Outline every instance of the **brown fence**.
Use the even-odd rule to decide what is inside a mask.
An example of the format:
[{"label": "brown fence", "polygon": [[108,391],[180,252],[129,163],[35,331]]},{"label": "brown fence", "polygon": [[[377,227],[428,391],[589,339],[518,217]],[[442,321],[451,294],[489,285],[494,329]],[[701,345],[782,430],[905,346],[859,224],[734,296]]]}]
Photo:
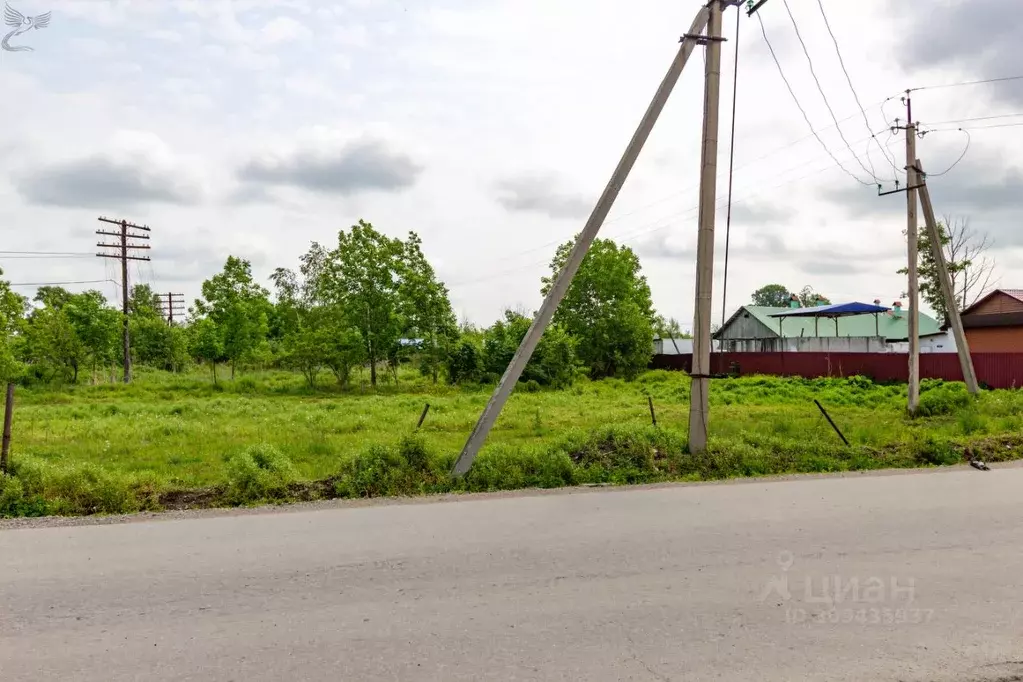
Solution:
[{"label": "brown fence", "polygon": [[[711,374],[737,373],[741,375],[762,374],[811,378],[819,377],[860,375],[870,377],[876,381],[908,381],[908,355],[895,353],[828,353],[795,352],[791,353],[712,353],[711,358]],[[1023,353],[973,353],[972,357],[979,382],[991,388],[1012,388],[1023,387]],[[956,353],[925,353],[920,356],[921,378],[939,378],[950,381],[962,381],[962,374]],[[654,355],[650,368],[691,371],[692,355]]]}]

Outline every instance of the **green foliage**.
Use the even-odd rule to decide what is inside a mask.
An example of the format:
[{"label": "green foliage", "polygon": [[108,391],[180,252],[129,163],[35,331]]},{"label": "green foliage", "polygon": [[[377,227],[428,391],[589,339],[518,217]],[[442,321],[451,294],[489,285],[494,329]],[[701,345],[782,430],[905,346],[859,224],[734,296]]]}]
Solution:
[{"label": "green foliage", "polygon": [[483,379],[485,368],[482,353],[476,342],[466,335],[458,342],[453,351],[446,360],[446,373],[449,382],[454,384],[473,383],[479,383]]},{"label": "green foliage", "polygon": [[[254,282],[249,261],[229,255],[222,272],[205,281],[202,286],[203,298],[196,301],[195,312],[211,322],[203,332],[202,352],[195,354],[207,361],[214,361],[208,355],[216,349],[221,351],[224,358],[231,362],[232,376],[238,363],[250,358],[268,334],[271,306],[268,299],[269,291]],[[216,342],[204,337],[213,333],[218,337]]]},{"label": "green foliage", "polygon": [[374,229],[370,223],[361,220],[347,232],[339,231],[337,248],[326,254],[316,285],[319,298],[343,311],[347,326],[359,330],[366,358],[370,364],[371,384],[377,385],[377,364],[393,352],[403,329],[399,291],[404,248],[400,240],[390,238]]},{"label": "green foliage", "polygon": [[272,445],[262,444],[250,447],[230,458],[227,464],[227,480],[226,499],[233,504],[246,504],[269,500],[280,501],[288,499],[290,486],[296,479],[296,474],[292,463],[282,452]]},{"label": "green foliage", "polygon": [[200,361],[209,363],[212,371],[213,382],[217,383],[216,364],[225,358],[224,346],[221,335],[215,322],[209,318],[203,318],[193,322],[189,329],[188,348],[191,355]]},{"label": "green foliage", "polygon": [[771,307],[788,307],[792,295],[787,287],[780,284],[768,284],[755,291],[751,296],[751,303],[754,306]]},{"label": "green foliage", "polygon": [[[575,369],[578,363],[575,342],[559,324],[552,324],[544,333],[520,378],[520,382],[534,382],[540,385],[559,388],[571,385],[575,377]],[[508,310],[502,319],[483,332],[483,366],[485,375],[492,377],[501,377],[529,329],[531,320],[520,313]]]},{"label": "green foliage", "polygon": [[968,407],[972,401],[966,389],[964,384],[958,382],[954,383],[948,383],[937,380],[921,381],[921,393],[916,416],[925,417],[930,417],[953,414]]},{"label": "green foliage", "polygon": [[[554,318],[577,343],[576,351],[581,362],[588,367],[591,378],[622,376],[631,379],[646,369],[652,355],[655,317],[649,285],[642,274],[638,257],[629,247],[621,247],[610,240],[596,239],[592,244],[557,311]],[[560,245],[551,264],[552,275],[543,279],[542,293],[547,294],[574,246],[574,241]]]}]

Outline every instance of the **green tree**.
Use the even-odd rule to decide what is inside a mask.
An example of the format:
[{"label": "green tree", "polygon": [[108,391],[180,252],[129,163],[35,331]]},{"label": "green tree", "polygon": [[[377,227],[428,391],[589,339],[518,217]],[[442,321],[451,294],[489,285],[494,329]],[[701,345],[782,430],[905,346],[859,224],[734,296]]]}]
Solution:
[{"label": "green tree", "polygon": [[[971,229],[968,219],[947,216],[937,225],[957,308],[961,311],[973,304],[989,291],[995,262],[986,256],[992,245],[988,235]],[[948,320],[948,315],[939,279],[937,265],[934,259],[929,234],[926,229],[920,229],[918,237],[918,273],[920,296],[941,320]],[[908,268],[897,270],[900,275],[908,275]]]},{"label": "green tree", "polygon": [[123,325],[122,313],[108,306],[105,297],[98,291],[93,290],[71,295],[60,310],[65,313],[73,328],[74,333],[81,345],[85,361],[91,366],[94,381],[97,368],[102,365],[108,365],[123,355],[121,340]]},{"label": "green tree", "polygon": [[216,367],[217,363],[225,359],[223,340],[215,322],[209,317],[199,319],[193,322],[189,329],[188,349],[190,354],[200,362],[206,362],[210,364],[214,384],[217,384],[217,378]]},{"label": "green tree", "polygon": [[210,319],[215,326],[221,340],[224,356],[231,363],[231,377],[234,378],[237,364],[253,358],[262,341],[266,339],[269,329],[269,312],[271,308],[268,298],[269,292],[253,280],[249,261],[229,255],[222,272],[205,281],[202,286],[202,298],[195,301],[195,312]]},{"label": "green tree", "polygon": [[467,334],[459,340],[445,361],[446,372],[448,381],[453,384],[476,383],[482,381],[485,370],[482,353],[476,340]]},{"label": "green tree", "polygon": [[[641,272],[640,260],[630,248],[619,246],[611,240],[597,239],[592,244],[554,317],[576,341],[579,359],[588,367],[590,375],[595,378],[621,375],[632,377],[647,368],[653,353],[653,326],[655,318],[649,285]],[[569,242],[560,246],[551,264],[552,276],[543,278],[542,292],[546,295],[567,259],[575,242]]]},{"label": "green tree", "polygon": [[65,309],[61,307],[44,306],[32,312],[25,328],[28,360],[42,373],[49,371],[49,379],[58,379],[76,382],[81,364],[86,360],[86,352]]},{"label": "green tree", "polygon": [[[575,341],[560,324],[554,323],[546,329],[521,376],[520,383],[532,380],[542,385],[560,388],[572,384],[578,362]],[[488,378],[495,381],[503,374],[526,334],[531,323],[531,319],[518,312],[507,310],[503,318],[483,332],[482,365]],[[471,367],[467,360],[466,366]]]},{"label": "green tree", "polygon": [[798,294],[799,301],[802,307],[814,307],[824,305],[831,305],[831,300],[815,291],[811,286],[807,285],[802,288]]},{"label": "green tree", "polygon": [[450,303],[447,288],[437,280],[435,272],[423,253],[421,240],[416,233],[410,232],[403,246],[399,289],[400,313],[405,326],[404,333],[407,338],[421,338],[423,342],[420,350],[421,372],[432,377],[434,384],[438,381],[440,368],[458,337],[457,321]]},{"label": "green tree", "polygon": [[393,352],[403,329],[399,289],[402,266],[403,246],[400,240],[393,239],[375,230],[370,223],[361,220],[348,231],[339,231],[337,248],[326,254],[317,278],[318,297],[343,312],[348,327],[357,329],[361,338],[365,356],[370,365],[371,385],[377,385],[377,364]]},{"label": "green tree", "polygon": [[753,306],[766,307],[787,307],[791,299],[791,294],[786,286],[778,284],[769,284],[760,288],[753,293],[751,297],[751,303]]},{"label": "green tree", "polygon": [[[22,372],[22,365],[17,359],[17,335],[22,331],[27,302],[24,297],[11,290],[9,281],[0,278],[0,384],[14,379]],[[4,270],[0,269],[1,278]]]}]

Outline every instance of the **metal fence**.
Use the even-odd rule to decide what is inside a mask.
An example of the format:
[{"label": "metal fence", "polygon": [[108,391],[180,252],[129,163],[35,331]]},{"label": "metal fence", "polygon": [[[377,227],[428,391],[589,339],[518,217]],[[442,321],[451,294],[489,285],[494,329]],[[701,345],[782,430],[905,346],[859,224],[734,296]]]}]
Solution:
[{"label": "metal fence", "polygon": [[[720,374],[798,376],[807,378],[826,377],[866,376],[876,381],[908,381],[908,355],[895,353],[824,353],[801,352],[793,353],[711,353],[711,373]],[[972,356],[979,382],[991,388],[1023,388],[1023,353],[973,353]],[[920,378],[938,378],[950,381],[963,381],[957,354],[951,353],[927,353],[920,356]],[[655,355],[650,365],[652,369],[691,371],[692,354],[680,355]]]}]

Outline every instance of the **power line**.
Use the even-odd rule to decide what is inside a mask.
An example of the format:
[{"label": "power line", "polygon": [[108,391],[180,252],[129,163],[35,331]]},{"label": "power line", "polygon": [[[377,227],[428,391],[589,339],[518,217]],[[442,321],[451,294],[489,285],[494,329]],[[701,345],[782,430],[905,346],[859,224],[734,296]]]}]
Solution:
[{"label": "power line", "polygon": [[772,45],[767,37],[765,25],[759,13],[757,15],[765,42],[781,77],[785,84],[793,100],[811,131],[813,135],[828,154],[843,171],[859,183],[871,187],[871,183],[865,182],[847,169],[840,163],[833,153],[827,146],[814,128],[810,120],[794,92],[778,60]]},{"label": "power line", "polygon": [[1004,114],[970,118],[958,119],[953,119],[933,122],[933,125],[951,124],[1000,119],[1011,118],[1023,116],[1023,113],[1008,113]]},{"label": "power line", "polygon": [[972,126],[957,128],[934,128],[927,131],[928,132],[942,132],[962,130],[967,131],[971,130],[973,131],[987,129],[1007,128],[1023,126],[1023,122],[1017,122],[1019,123],[1000,124],[990,125]]},{"label": "power line", "polygon": [[731,118],[731,134],[729,154],[727,210],[726,221],[726,235],[724,259],[724,272],[722,292],[722,326],[726,320],[726,314],[730,242],[730,237],[732,217],[732,206],[734,171],[734,160],[737,102],[739,54],[739,38],[741,23],[741,12],[736,11],[735,52],[733,82],[733,96]]},{"label": "power line", "polygon": [[[819,8],[825,24],[834,46],[839,62],[855,101],[861,112],[868,132],[872,131],[866,111],[859,98],[843,59],[842,53],[825,11],[822,0],[817,0]],[[876,136],[872,134],[871,137],[887,161],[897,170],[894,158],[889,159],[885,149],[880,143]],[[868,163],[870,159],[869,153],[867,153]],[[873,171],[873,166],[871,163],[871,168]]]},{"label": "power line", "polygon": [[968,131],[962,128],[958,129],[967,135],[967,139],[965,147],[962,153],[956,161],[947,169],[939,173],[927,173],[925,177],[939,177],[945,175],[958,165],[959,163],[965,156],[969,150],[972,139]]},{"label": "power line", "polygon": [[[789,17],[794,29],[809,66],[810,71],[817,88],[821,95],[827,109],[837,127],[837,131],[844,144],[852,151],[857,162],[865,172],[870,174],[879,185],[880,181],[873,169],[872,163],[868,155],[868,163],[871,163],[871,169],[869,170],[855,153],[845,137],[827,97],[820,82],[815,70],[806,45],[799,30],[798,25],[792,13],[787,0],[783,0],[783,4]],[[867,126],[869,131],[870,126],[868,122]]]},{"label": "power line", "polygon": [[102,279],[98,280],[86,280],[68,281],[46,282],[36,282],[14,283],[10,283],[9,286],[59,286],[77,284],[90,284],[112,282],[115,280],[109,279]]},{"label": "power line", "polygon": [[1002,82],[1019,80],[1023,80],[1023,75],[1011,76],[979,80],[958,82],[954,83],[930,85],[910,89],[911,92],[932,89],[936,89],[975,85]]},{"label": "power line", "polygon": [[6,255],[10,254],[17,255],[28,255],[51,256],[82,256],[91,257],[94,255],[90,252],[70,252],[48,251],[30,251],[8,250],[0,250],[0,255]]}]

